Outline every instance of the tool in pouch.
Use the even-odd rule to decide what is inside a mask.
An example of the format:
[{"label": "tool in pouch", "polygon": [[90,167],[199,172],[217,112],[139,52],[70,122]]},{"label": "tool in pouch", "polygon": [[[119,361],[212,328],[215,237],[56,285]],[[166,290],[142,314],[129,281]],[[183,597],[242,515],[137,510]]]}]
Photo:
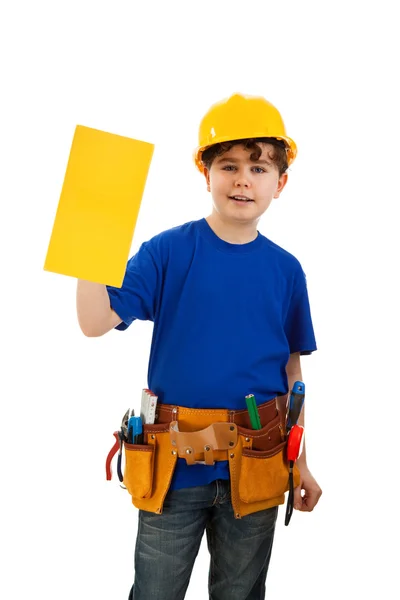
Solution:
[{"label": "tool in pouch", "polygon": [[293,471],[294,463],[300,455],[304,429],[301,425],[296,425],[303,406],[305,395],[305,384],[301,381],[296,381],[293,386],[290,396],[289,408],[288,413],[286,429],[288,438],[287,443],[287,459],[289,463],[289,493],[286,510],[285,521],[286,527],[289,523],[293,512],[294,504],[294,492]]},{"label": "tool in pouch", "polygon": [[250,419],[251,424],[253,429],[260,429],[262,428],[260,419],[256,403],[254,394],[250,394],[246,396],[245,395],[245,399]]},{"label": "tool in pouch", "polygon": [[[151,390],[143,389],[141,398],[140,417],[135,415],[134,409],[129,408],[125,413],[121,422],[120,430],[113,433],[116,440],[107,457],[106,462],[106,478],[108,481],[112,479],[112,473],[111,464],[114,456],[118,451],[117,468],[118,480],[122,483],[124,479],[122,469],[122,451],[124,443],[133,444],[143,444],[143,424],[153,423],[156,417],[155,412],[157,404],[157,396]],[[121,485],[122,489],[127,489]]]},{"label": "tool in pouch", "polygon": [[116,440],[114,445],[109,452],[106,461],[106,479],[111,481],[112,477],[112,471],[111,467],[112,459],[118,451],[117,468],[117,472],[118,478],[121,483],[123,482],[122,463],[122,454],[123,442],[128,440],[128,424],[129,420],[134,414],[134,409],[128,409],[125,413],[121,423],[121,427],[119,431],[113,433]]}]

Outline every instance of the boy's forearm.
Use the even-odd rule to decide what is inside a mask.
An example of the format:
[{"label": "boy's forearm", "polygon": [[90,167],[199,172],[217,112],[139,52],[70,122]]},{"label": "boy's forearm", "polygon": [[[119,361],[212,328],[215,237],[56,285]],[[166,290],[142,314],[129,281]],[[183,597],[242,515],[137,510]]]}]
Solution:
[{"label": "boy's forearm", "polygon": [[103,334],[107,323],[110,319],[110,314],[111,310],[110,305],[109,296],[105,285],[78,279],[76,301],[78,321],[82,331],[86,335],[90,337],[95,337]]}]

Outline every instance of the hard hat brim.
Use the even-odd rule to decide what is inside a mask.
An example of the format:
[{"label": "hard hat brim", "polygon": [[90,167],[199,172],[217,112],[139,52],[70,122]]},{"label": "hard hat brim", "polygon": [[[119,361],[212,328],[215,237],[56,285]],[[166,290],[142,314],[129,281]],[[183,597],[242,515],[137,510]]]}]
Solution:
[{"label": "hard hat brim", "polygon": [[[204,151],[214,145],[232,140],[227,136],[226,138],[219,138],[218,141],[213,144],[204,146],[200,146],[195,149],[193,153],[193,158],[197,168],[202,173],[204,173],[204,166],[202,162],[202,155]],[[267,137],[269,137],[284,141],[287,152],[287,156],[288,166],[290,166],[294,161],[297,155],[297,147],[295,143],[292,139],[287,136],[271,136],[273,135]],[[266,137],[265,133],[258,135],[252,135],[251,139],[255,138],[259,138]],[[235,138],[238,139],[250,139],[249,136],[241,138]]]}]

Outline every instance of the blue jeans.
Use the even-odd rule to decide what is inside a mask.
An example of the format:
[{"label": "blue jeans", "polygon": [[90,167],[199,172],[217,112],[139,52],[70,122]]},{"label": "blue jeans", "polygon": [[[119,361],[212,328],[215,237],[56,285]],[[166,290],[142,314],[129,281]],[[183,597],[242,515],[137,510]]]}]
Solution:
[{"label": "blue jeans", "polygon": [[248,515],[240,519],[234,518],[230,494],[230,482],[226,480],[217,480],[208,485],[169,491],[166,497],[162,515],[140,510],[135,555],[135,580],[128,600],[183,600],[185,595],[204,532],[206,530],[210,562],[208,584],[210,600],[263,600],[265,596],[265,583],[271,554],[278,508],[274,507]]}]

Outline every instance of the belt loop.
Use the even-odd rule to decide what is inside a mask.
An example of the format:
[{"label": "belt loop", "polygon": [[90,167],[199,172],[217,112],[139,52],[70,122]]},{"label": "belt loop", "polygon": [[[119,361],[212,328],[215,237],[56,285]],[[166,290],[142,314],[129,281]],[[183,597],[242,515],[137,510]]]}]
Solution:
[{"label": "belt loop", "polygon": [[175,406],[172,410],[171,413],[171,422],[174,421],[178,421],[178,407]]}]

